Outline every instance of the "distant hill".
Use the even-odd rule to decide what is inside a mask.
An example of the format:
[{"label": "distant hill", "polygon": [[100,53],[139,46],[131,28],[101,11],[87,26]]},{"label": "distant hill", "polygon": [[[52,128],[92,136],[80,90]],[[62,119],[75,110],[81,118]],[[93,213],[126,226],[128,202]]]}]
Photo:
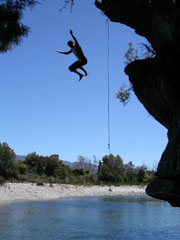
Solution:
[{"label": "distant hill", "polygon": [[16,155],[16,160],[19,161],[17,160],[21,161],[24,161],[26,157],[27,156],[20,155]]},{"label": "distant hill", "polygon": [[[69,161],[59,159],[63,162],[63,164],[68,166],[72,168],[73,169],[77,168],[81,168],[85,170],[89,170],[91,172],[96,173],[98,170],[98,166],[94,164],[88,163],[71,162]],[[24,161],[26,157],[27,156],[21,155],[16,155],[16,161]]]},{"label": "distant hill", "polygon": [[64,163],[63,164],[68,166],[72,168],[73,168],[73,162],[62,160],[60,160]]}]

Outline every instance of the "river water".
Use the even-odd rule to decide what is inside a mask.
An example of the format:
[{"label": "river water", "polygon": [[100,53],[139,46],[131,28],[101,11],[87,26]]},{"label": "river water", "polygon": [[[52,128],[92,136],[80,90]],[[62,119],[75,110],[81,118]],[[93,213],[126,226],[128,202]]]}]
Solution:
[{"label": "river water", "polygon": [[112,198],[104,197],[67,198],[62,200],[46,201],[16,202],[5,205],[0,205],[0,240],[86,240],[114,240],[118,239],[123,240],[169,240],[180,239],[180,209],[171,207],[168,203],[161,201],[152,201],[150,198],[142,196],[134,197],[114,197]]}]

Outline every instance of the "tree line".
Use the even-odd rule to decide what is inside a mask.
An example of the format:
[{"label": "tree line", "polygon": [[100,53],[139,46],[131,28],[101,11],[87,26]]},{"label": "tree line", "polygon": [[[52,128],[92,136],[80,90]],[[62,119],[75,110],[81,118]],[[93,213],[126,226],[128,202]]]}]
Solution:
[{"label": "tree line", "polygon": [[36,183],[43,186],[43,183],[53,183],[76,184],[89,184],[93,185],[98,184],[119,185],[124,184],[148,184],[152,179],[154,175],[154,171],[149,171],[145,165],[137,167],[131,162],[124,164],[122,159],[119,155],[115,156],[112,154],[103,156],[102,160],[98,161],[94,158],[94,162],[99,164],[97,166],[97,171],[92,171],[93,168],[90,159],[80,156],[78,158],[79,163],[76,168],[72,168],[64,164],[62,160],[60,160],[58,155],[54,154],[49,156],[40,156],[35,152],[31,153],[26,156],[25,160],[16,160],[16,156],[13,150],[9,147],[7,143],[0,143],[0,183],[2,184],[7,181],[28,182]]}]

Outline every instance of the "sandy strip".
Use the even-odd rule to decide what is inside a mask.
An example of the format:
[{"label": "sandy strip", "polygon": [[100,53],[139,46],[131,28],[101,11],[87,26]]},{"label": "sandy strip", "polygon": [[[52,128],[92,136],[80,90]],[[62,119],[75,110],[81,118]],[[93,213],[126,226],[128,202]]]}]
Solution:
[{"label": "sandy strip", "polygon": [[92,196],[109,196],[140,195],[145,195],[145,187],[135,186],[117,186],[119,187],[111,186],[112,187],[106,186],[78,186],[63,184],[54,184],[51,187],[50,184],[44,184],[44,186],[37,186],[36,184],[28,183],[8,183],[0,187],[0,204],[11,201],[38,200],[43,200],[58,199],[68,197]]}]

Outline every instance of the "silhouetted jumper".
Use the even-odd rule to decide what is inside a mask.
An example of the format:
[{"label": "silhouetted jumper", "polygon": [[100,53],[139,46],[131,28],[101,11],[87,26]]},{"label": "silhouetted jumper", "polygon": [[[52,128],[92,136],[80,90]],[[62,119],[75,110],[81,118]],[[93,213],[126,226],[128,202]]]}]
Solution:
[{"label": "silhouetted jumper", "polygon": [[77,71],[78,68],[82,70],[85,74],[86,77],[88,74],[86,70],[82,67],[83,65],[87,64],[87,60],[77,40],[73,34],[72,30],[70,30],[70,33],[74,41],[74,42],[70,40],[67,44],[71,48],[70,50],[65,52],[57,50],[55,51],[62,54],[66,54],[74,53],[74,54],[78,59],[77,61],[72,64],[69,68],[70,71],[74,72],[79,75],[79,82],[82,78],[83,76],[84,75]]}]

